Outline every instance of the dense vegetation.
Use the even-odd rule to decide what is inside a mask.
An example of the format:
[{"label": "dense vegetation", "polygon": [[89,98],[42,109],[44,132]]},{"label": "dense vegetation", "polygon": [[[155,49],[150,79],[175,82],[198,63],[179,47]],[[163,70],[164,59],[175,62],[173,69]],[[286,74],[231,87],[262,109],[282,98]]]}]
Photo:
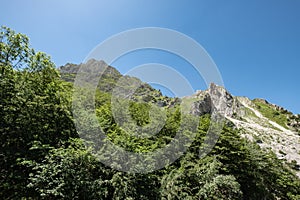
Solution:
[{"label": "dense vegetation", "polygon": [[[114,86],[116,79],[110,77],[106,77],[108,81],[101,79],[95,97],[96,114],[98,120],[105,132],[108,140],[132,152],[149,152],[163,147],[173,139],[176,133],[180,128],[187,136],[195,134],[194,142],[179,159],[159,170],[145,174],[120,172],[101,163],[90,149],[86,148],[82,139],[80,139],[74,125],[71,110],[72,83],[62,80],[59,73],[47,54],[36,52],[30,48],[28,39],[25,35],[17,33],[6,27],[2,27],[0,34],[0,137],[1,144],[0,159],[0,195],[2,199],[182,199],[300,199],[300,182],[298,178],[271,152],[263,151],[256,145],[240,137],[240,133],[231,123],[227,122],[216,145],[210,154],[203,159],[199,159],[198,153],[210,124],[210,115],[199,116],[186,116],[180,112],[178,100],[171,99],[164,97],[157,91],[147,86],[141,89],[134,100],[119,99],[120,103],[129,103],[129,110],[122,110],[122,106],[115,108],[132,116],[133,122],[114,118],[112,114],[110,86]],[[149,117],[150,108],[153,103],[159,105],[165,112],[166,123],[156,136],[146,138],[133,136],[137,133],[143,133],[144,129],[138,130],[134,134],[130,132],[134,126],[145,127],[152,123]],[[200,124],[196,130],[190,129],[183,121],[195,121]],[[74,79],[74,74],[66,72],[63,76],[70,81]],[[160,112],[156,112],[153,119],[161,119]],[[82,122],[88,122],[90,116],[86,115]],[[122,121],[122,128],[115,120]],[[151,94],[147,99],[144,94]]]}]

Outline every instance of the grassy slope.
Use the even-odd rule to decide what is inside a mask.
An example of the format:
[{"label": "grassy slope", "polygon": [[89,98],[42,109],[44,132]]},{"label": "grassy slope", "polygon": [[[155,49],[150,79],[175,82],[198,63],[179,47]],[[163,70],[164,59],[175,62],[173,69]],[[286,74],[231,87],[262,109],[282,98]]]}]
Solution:
[{"label": "grassy slope", "polygon": [[256,106],[256,109],[265,117],[271,120],[288,129],[287,125],[288,119],[286,114],[285,114],[281,111],[276,110],[272,105],[268,104],[256,99],[254,99],[253,102]]}]

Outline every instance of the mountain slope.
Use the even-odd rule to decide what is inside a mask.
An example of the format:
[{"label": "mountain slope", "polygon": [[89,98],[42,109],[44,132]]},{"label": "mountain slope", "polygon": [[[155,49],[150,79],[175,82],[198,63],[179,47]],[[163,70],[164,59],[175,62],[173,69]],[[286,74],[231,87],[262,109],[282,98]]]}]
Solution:
[{"label": "mountain slope", "polygon": [[284,160],[291,169],[295,170],[298,176],[300,177],[300,152],[299,115],[295,115],[281,107],[267,102],[266,100],[258,99],[251,100],[246,97],[233,97],[225,88],[211,84],[209,89],[205,91],[198,91],[193,95],[189,97],[185,97],[184,99],[192,99],[192,102],[190,106],[190,113],[198,115],[202,115],[210,112],[210,108],[213,106],[211,100],[215,94],[218,94],[217,98],[224,103],[218,108],[219,112],[224,113],[226,118],[230,121],[234,123],[237,128],[241,129],[241,135],[249,140],[256,142],[259,146],[265,149],[270,149],[276,154],[278,158]]},{"label": "mountain slope", "polygon": [[[153,88],[148,84],[143,82],[138,78],[125,75],[124,77],[121,73],[113,67],[108,65],[103,61],[99,61],[92,59],[85,64],[74,64],[68,63],[65,65],[59,67],[60,74],[62,79],[68,82],[74,82],[76,75],[81,67],[88,66],[86,70],[90,70],[89,66],[97,66],[101,67],[106,68],[102,74],[99,80],[97,87],[99,91],[110,94],[119,91],[126,92],[129,94],[133,93],[128,99],[139,102],[140,101],[145,102],[154,103],[161,107],[168,106],[173,106],[179,103],[179,98],[171,98],[162,95],[161,91],[157,90]],[[86,72],[89,73],[90,79],[94,79],[96,75],[95,75],[89,71]]]},{"label": "mountain slope", "polygon": [[[225,88],[216,85],[212,83],[208,89],[204,91],[198,91],[194,94],[180,99],[163,96],[161,92],[144,83],[135,77],[123,76],[113,67],[107,65],[104,61],[91,60],[86,64],[91,65],[96,64],[107,67],[102,75],[97,88],[102,92],[111,94],[116,86],[120,87],[119,81],[122,77],[123,81],[121,86],[123,90],[130,92],[131,88],[134,89],[134,85],[139,85],[138,89],[135,90],[133,96],[130,97],[130,100],[141,102],[155,103],[160,106],[164,106],[169,107],[181,103],[182,110],[191,114],[199,116],[206,114],[210,114],[214,108],[225,115],[226,119],[232,122],[237,128],[241,130],[242,137],[244,137],[251,141],[255,142],[261,147],[265,149],[270,149],[276,154],[278,158],[284,160],[291,169],[295,171],[300,178],[300,115],[295,115],[281,107],[270,103],[263,99],[257,99],[251,100],[246,97],[236,97],[231,95]],[[77,65],[68,63],[59,68],[62,79],[69,82],[73,82],[79,69],[84,65],[82,64]]]}]

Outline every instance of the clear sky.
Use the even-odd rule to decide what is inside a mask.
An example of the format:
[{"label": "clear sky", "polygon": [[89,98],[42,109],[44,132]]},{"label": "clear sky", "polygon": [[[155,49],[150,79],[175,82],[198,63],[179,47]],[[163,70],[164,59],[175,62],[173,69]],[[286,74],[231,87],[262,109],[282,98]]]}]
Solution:
[{"label": "clear sky", "polygon": [[[204,47],[216,63],[221,73],[225,86],[233,95],[244,96],[251,98],[264,98],[271,102],[282,106],[296,113],[300,113],[300,96],[299,92],[300,80],[300,0],[205,0],[186,1],[170,0],[114,0],[25,0],[1,0],[0,23],[29,36],[33,48],[48,53],[57,66],[63,65],[68,62],[80,63],[94,47],[107,38],[122,31],[134,28],[147,27],[162,27],[176,30],[185,34],[194,39]],[[130,67],[149,62],[158,62],[183,68],[188,64],[183,61],[165,53],[158,54],[156,51],[150,51],[138,52],[125,56],[116,61],[113,66],[125,73]],[[203,81],[199,79],[199,83],[193,83],[194,89],[205,89]],[[186,71],[187,75],[192,72]]]}]

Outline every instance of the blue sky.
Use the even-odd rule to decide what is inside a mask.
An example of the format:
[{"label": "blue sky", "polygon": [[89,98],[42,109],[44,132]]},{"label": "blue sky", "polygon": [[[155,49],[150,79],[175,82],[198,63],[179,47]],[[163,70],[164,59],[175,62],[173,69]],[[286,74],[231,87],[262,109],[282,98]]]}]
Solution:
[{"label": "blue sky", "polygon": [[[271,102],[282,106],[296,113],[300,113],[300,97],[299,93],[300,79],[300,0],[253,0],[249,1],[233,0],[180,1],[176,0],[153,1],[137,0],[124,1],[80,0],[10,0],[1,2],[0,23],[29,36],[33,48],[48,53],[54,62],[59,66],[68,62],[81,63],[92,49],[110,36],[129,29],[144,27],[162,27],[176,30],[185,34],[194,39],[205,48],[217,65],[222,76],[225,86],[232,94],[252,98],[264,98]],[[182,70],[191,81],[194,89],[206,89],[203,80],[192,77],[194,72],[187,70],[189,64],[167,53],[148,50],[129,54],[116,61],[113,65],[123,73],[130,68],[144,63],[155,62],[169,65]]]}]

